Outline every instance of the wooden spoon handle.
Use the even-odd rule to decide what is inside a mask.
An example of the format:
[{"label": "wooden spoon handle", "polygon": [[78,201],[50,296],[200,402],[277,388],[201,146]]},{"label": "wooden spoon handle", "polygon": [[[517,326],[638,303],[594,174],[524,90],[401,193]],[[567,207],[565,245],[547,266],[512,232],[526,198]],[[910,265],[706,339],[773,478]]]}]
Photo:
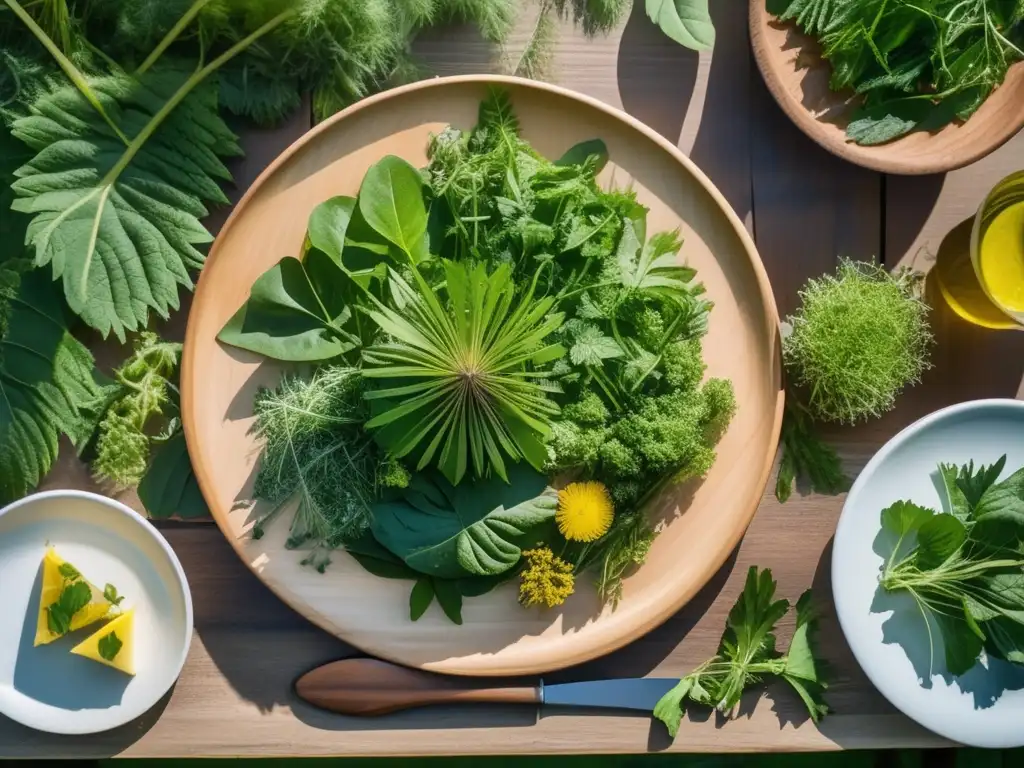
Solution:
[{"label": "wooden spoon handle", "polygon": [[299,697],[317,707],[349,715],[380,715],[404,709],[432,704],[473,702],[537,704],[541,702],[540,688],[531,686],[513,687],[474,686],[471,682],[413,670],[374,659],[347,659],[323,665],[305,674],[296,681],[295,688]]}]

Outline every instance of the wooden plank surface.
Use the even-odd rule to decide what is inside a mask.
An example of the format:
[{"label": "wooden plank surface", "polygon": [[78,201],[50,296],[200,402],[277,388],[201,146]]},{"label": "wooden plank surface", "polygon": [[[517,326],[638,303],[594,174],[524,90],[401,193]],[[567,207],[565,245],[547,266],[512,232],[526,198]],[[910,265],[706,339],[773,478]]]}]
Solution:
[{"label": "wooden plank surface", "polygon": [[[828,698],[836,712],[815,728],[791,693],[778,687],[744,701],[742,716],[726,724],[715,717],[688,717],[672,745],[659,724],[639,715],[596,715],[509,707],[421,710],[370,721],[323,714],[295,700],[291,686],[295,677],[317,664],[356,652],[303,620],[272,596],[235,557],[217,529],[207,524],[164,524],[163,529],[184,564],[194,594],[196,636],[184,673],[169,697],[143,718],[114,732],[86,738],[59,738],[37,734],[0,717],[0,757],[196,756],[369,755],[680,751],[775,751],[940,746],[946,743],[897,714],[862,675],[843,639],[832,608],[829,575],[830,542],[844,498],[803,496],[779,506],[768,489],[756,518],[735,554],[697,597],[667,623],[618,653],[547,677],[552,681],[645,675],[682,676],[713,652],[748,565],[772,567],[782,594],[792,599],[812,585],[824,616],[820,642],[835,674]],[[982,163],[938,179],[884,178],[834,159],[798,132],[772,101],[749,57],[745,0],[723,0],[712,4],[719,36],[716,52],[698,55],[675,46],[645,20],[640,3],[619,31],[591,40],[564,21],[552,63],[551,80],[601,99],[640,118],[688,152],[721,189],[756,238],[783,314],[796,307],[798,287],[809,277],[831,269],[839,255],[928,268],[928,255],[971,213],[989,187],[1003,175],[1024,166],[1024,135]],[[886,439],[923,413],[950,402],[986,396],[1020,397],[1024,334],[980,332],[938,309],[936,366],[891,416],[870,425],[831,433],[849,472],[855,474]],[[416,52],[440,75],[500,69],[498,53],[466,29],[421,39]],[[278,132],[243,137],[251,159],[237,169],[240,189],[305,127],[303,116]],[[89,475],[75,461],[64,460],[46,487],[86,487]],[[534,21],[527,13],[509,48],[513,58]]]}]

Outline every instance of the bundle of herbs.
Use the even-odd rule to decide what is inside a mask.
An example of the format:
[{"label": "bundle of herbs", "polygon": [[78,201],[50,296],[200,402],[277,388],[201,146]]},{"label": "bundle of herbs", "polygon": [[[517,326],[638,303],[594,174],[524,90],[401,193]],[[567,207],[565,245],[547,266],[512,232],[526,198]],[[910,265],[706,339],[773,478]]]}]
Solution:
[{"label": "bundle of herbs", "polygon": [[788,377],[786,410],[781,435],[782,452],[775,494],[783,502],[789,498],[797,478],[804,477],[815,491],[832,494],[844,491],[849,485],[835,450],[818,436],[818,424],[854,424],[878,417],[893,408],[900,392],[919,381],[922,373],[930,367],[929,359],[933,340],[928,320],[929,306],[923,301],[920,276],[906,269],[891,273],[876,265],[842,259],[835,274],[809,280],[800,292],[801,306],[783,325],[783,358]]},{"label": "bundle of herbs", "polygon": [[552,163],[523,140],[507,93],[493,90],[480,106],[479,123],[469,132],[450,127],[430,139],[427,167],[419,171],[397,157],[386,157],[368,169],[356,197],[332,197],[311,212],[302,254],[282,259],[256,281],[247,300],[219,334],[220,341],[309,369],[257,398],[255,430],[265,444],[254,493],[273,516],[294,508],[289,545],[310,551],[308,562],[323,570],[331,550],[342,546],[376,575],[414,580],[409,613],[417,619],[435,597],[449,618],[461,622],[461,601],[518,575],[523,606],[558,606],[574,591],[578,574],[593,569],[604,598],[617,600],[623,576],[643,559],[655,534],[644,514],[644,501],[663,484],[706,474],[735,406],[730,382],[705,378],[700,345],[711,307],[693,271],[678,261],[682,243],[676,231],[646,235],[646,210],[629,190],[604,190],[596,179],[609,157],[599,139],[578,144]]},{"label": "bundle of herbs", "polygon": [[823,55],[832,66],[831,89],[838,91],[851,90],[862,99],[847,128],[847,139],[862,145],[874,145],[890,141],[915,130],[934,131],[956,120],[967,120],[1003,81],[1011,65],[1024,59],[1024,4],[1017,0],[838,0],[765,0],[768,10],[782,20],[792,20],[806,33],[820,39]]},{"label": "bundle of herbs", "polygon": [[951,675],[962,675],[978,663],[981,653],[1016,664],[1024,664],[1024,489],[1024,469],[1019,469],[1004,480],[997,481],[1007,462],[1005,455],[989,466],[939,464],[938,470],[945,492],[945,510],[941,512],[907,501],[898,501],[881,511],[881,526],[892,539],[892,549],[878,577],[883,590],[909,594],[922,614],[931,653],[930,669],[934,669],[934,630],[939,630],[945,651],[945,667]]}]

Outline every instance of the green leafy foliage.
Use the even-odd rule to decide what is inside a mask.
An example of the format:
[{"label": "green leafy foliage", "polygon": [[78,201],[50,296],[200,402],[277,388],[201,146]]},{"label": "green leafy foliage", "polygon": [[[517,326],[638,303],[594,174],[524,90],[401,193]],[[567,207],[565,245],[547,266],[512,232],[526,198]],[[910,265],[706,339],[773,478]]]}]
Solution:
[{"label": "green leafy foliage", "polygon": [[58,84],[31,105],[30,114],[15,121],[12,133],[38,153],[16,172],[14,209],[33,215],[26,235],[34,250],[36,265],[51,267],[54,277],[61,279],[68,304],[84,321],[105,335],[111,332],[123,340],[126,332],[146,327],[152,310],[165,319],[179,304],[178,287],[193,287],[187,270],[200,268],[205,256],[195,247],[213,239],[198,220],[207,213],[206,203],[227,203],[217,182],[231,179],[219,156],[239,154],[235,137],[217,114],[215,98],[209,88],[192,91],[175,110],[165,111],[177,89],[185,89],[177,73],[155,73],[140,80],[122,75],[94,79],[86,86],[107,115],[117,116],[128,142],[112,134],[106,120],[76,86]]},{"label": "green leafy foliage", "polygon": [[504,480],[509,475],[503,454],[515,461],[523,459],[539,469],[547,456],[542,442],[549,432],[548,420],[558,409],[547,397],[542,366],[565,352],[559,344],[544,344],[545,339],[561,325],[562,315],[553,312],[554,298],[534,299],[530,292],[515,302],[509,267],[502,265],[488,275],[485,266],[447,261],[443,264],[448,307],[444,306],[416,270],[416,291],[394,272],[389,281],[402,309],[393,309],[381,303],[366,312],[392,341],[375,345],[364,351],[364,375],[376,381],[395,380],[393,385],[370,389],[366,396],[373,401],[375,414],[366,425],[393,457],[401,458],[418,450],[417,470],[427,466],[437,454],[439,468],[454,485],[460,482],[470,464],[478,478],[490,469]]},{"label": "green leafy foliage", "polygon": [[92,432],[95,406],[104,398],[104,392],[95,375],[93,356],[69,331],[63,302],[46,274],[36,271],[22,272],[22,265],[8,261],[0,264],[0,423],[0,503],[6,504],[32,491],[56,460],[60,435],[67,434],[79,441]]},{"label": "green leafy foliage", "polygon": [[840,460],[834,448],[821,440],[815,432],[811,418],[798,406],[788,405],[785,411],[781,434],[781,455],[775,491],[776,498],[781,502],[787,501],[798,478],[806,478],[814,492],[832,495],[848,490],[850,481],[843,471]]},{"label": "green leafy foliage", "polygon": [[919,295],[919,282],[911,273],[890,274],[880,267],[843,260],[835,274],[809,280],[800,293],[802,305],[795,314],[787,319],[791,331],[783,339],[784,361],[793,383],[806,395],[804,405],[813,419],[851,424],[880,415],[893,408],[897,396],[904,388],[916,382],[928,367],[932,337],[928,324],[928,308]]},{"label": "green leafy foliage", "polygon": [[120,489],[136,486],[146,473],[150,455],[150,436],[154,420],[165,415],[164,410],[171,401],[171,393],[177,394],[175,382],[182,348],[180,343],[162,341],[154,332],[145,331],[136,340],[133,354],[113,373],[118,389],[99,425],[96,455],[91,464],[95,477]]},{"label": "green leafy foliage", "polygon": [[695,50],[706,50],[714,47],[715,31],[708,7],[708,0],[646,0],[646,14],[671,38],[685,47]]},{"label": "green leafy foliage", "polygon": [[945,668],[953,675],[962,675],[975,665],[983,649],[989,656],[1024,664],[1024,559],[1020,553],[1024,530],[1024,469],[997,483],[997,479],[1005,463],[1005,456],[989,467],[939,465],[946,492],[947,513],[939,513],[908,501],[898,501],[881,512],[881,526],[893,539],[893,548],[883,567],[879,582],[885,590],[907,592],[913,599],[923,616],[932,656],[931,665],[934,670],[933,625],[941,632],[945,654]]},{"label": "green leafy foliage", "polygon": [[153,448],[148,468],[138,484],[138,496],[151,518],[164,519],[176,515],[184,519],[208,518],[210,511],[201,492],[191,464],[184,435],[181,429],[175,429],[167,439],[160,442]]},{"label": "green leafy foliage", "polygon": [[784,20],[794,20],[804,31],[820,39],[824,55],[832,65],[831,87],[835,90],[852,89],[864,99],[847,126],[847,138],[864,146],[885,143],[915,130],[936,130],[954,120],[967,120],[1003,81],[1010,66],[1024,57],[1024,13],[1018,0],[932,0],[926,3],[880,0],[766,0],[769,11]]},{"label": "green leafy foliage", "polygon": [[108,661],[114,661],[123,646],[122,642],[115,632],[111,631],[99,639],[98,644],[98,651],[101,657]]},{"label": "green leafy foliage", "polygon": [[790,611],[789,601],[775,598],[776,584],[769,571],[750,567],[743,591],[730,612],[717,654],[685,677],[657,703],[653,715],[664,723],[670,735],[675,738],[687,704],[695,704],[713,707],[724,714],[734,711],[746,689],[771,677],[781,678],[791,685],[805,704],[812,719],[817,723],[829,710],[822,697],[825,687],[821,663],[815,656],[811,640],[816,625],[809,590],[801,596],[796,605],[796,631],[785,656],[776,647],[775,625]]},{"label": "green leafy foliage", "polygon": [[264,445],[253,494],[272,508],[259,521],[253,534],[259,537],[268,520],[288,507],[295,507],[287,546],[312,548],[307,562],[322,570],[329,562],[329,550],[364,533],[369,525],[371,508],[382,486],[408,481],[408,475],[398,470],[375,449],[374,440],[361,428],[368,416],[368,407],[363,397],[364,381],[358,370],[341,366],[320,368],[310,379],[287,376],[276,390],[262,390],[256,398],[254,431]]},{"label": "green leafy foliage", "polygon": [[124,599],[124,597],[119,595],[118,591],[114,585],[108,583],[105,586],[103,594],[104,598],[110,603],[115,606],[119,606]]},{"label": "green leafy foliage", "polygon": [[70,577],[62,572],[65,582],[57,600],[46,608],[48,629],[54,634],[60,636],[66,635],[71,629],[71,625],[75,615],[89,604],[92,599],[92,590],[79,574]]},{"label": "green leafy foliage", "polygon": [[515,464],[510,470],[509,483],[494,479],[452,485],[442,477],[416,473],[398,500],[380,502],[374,506],[371,526],[375,539],[419,573],[446,579],[456,579],[468,576],[497,576],[509,570],[519,561],[522,546],[534,543],[528,539],[539,527],[554,520],[558,495],[548,487],[544,475]]}]

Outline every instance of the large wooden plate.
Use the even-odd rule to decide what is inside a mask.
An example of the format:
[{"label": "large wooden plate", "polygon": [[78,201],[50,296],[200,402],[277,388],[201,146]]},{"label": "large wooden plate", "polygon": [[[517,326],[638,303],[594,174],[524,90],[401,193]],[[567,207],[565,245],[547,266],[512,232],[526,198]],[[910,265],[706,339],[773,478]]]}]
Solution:
[{"label": "large wooden plate", "polygon": [[820,47],[816,40],[800,33],[792,22],[781,22],[766,10],[766,0],[749,0],[749,22],[752,47],[758,66],[771,93],[792,121],[808,136],[830,152],[852,163],[884,173],[915,175],[947,172],[970,164],[991,153],[1015,135],[1024,125],[1024,62],[1013,65],[1004,81],[968,121],[947,126],[936,132],[916,131],[900,139],[877,146],[863,146],[847,141],[845,130],[858,101],[849,93],[836,93],[829,89],[830,65],[820,57]]},{"label": "large wooden plate", "polygon": [[[439,672],[478,675],[536,673],[581,662],[614,650],[657,626],[685,604],[712,576],[741,538],[762,496],[777,445],[783,404],[777,313],[765,272],[749,236],[722,196],[685,156],[650,129],[594,100],[556,87],[518,79],[470,76],[427,81],[370,98],[323,123],[290,147],[252,186],[218,236],[200,280],[189,319],[182,374],[183,418],[189,449],[201,487],[219,526],[245,563],[284,601],[315,623],[365,651],[398,662]],[[245,300],[255,279],[282,256],[298,254],[310,211],[330,195],[355,194],[367,167],[388,153],[423,166],[428,136],[448,125],[470,128],[490,82],[509,88],[527,140],[548,157],[556,157],[576,142],[599,136],[607,143],[612,161],[602,173],[602,184],[632,185],[650,212],[648,231],[680,227],[685,238],[683,254],[697,270],[715,304],[704,349],[710,374],[733,380],[739,411],[719,447],[719,457],[705,481],[666,491],[651,511],[668,523],[645,564],[628,582],[618,610],[600,609],[592,589],[580,589],[561,610],[544,612],[518,608],[514,584],[465,604],[463,626],[452,626],[434,606],[415,624],[408,617],[409,583],[375,578],[340,551],[324,575],[300,565],[301,554],[285,550],[286,521],[275,522],[259,541],[251,538],[252,506],[248,503],[259,447],[250,434],[253,393],[277,382],[281,369],[254,355],[218,344],[216,334]]]}]

